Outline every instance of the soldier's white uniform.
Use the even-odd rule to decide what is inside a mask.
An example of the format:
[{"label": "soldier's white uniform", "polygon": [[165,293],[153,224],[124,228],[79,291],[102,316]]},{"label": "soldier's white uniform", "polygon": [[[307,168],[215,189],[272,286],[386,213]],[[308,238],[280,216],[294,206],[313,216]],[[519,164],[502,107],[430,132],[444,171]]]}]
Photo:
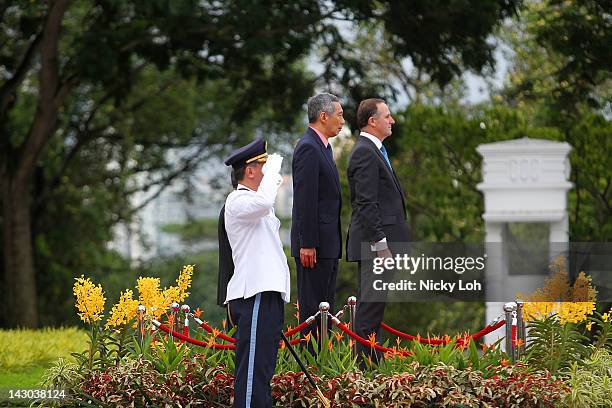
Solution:
[{"label": "soldier's white uniform", "polygon": [[[275,215],[273,206],[282,179],[280,175],[282,157],[275,155],[267,156],[264,140],[259,139],[233,153],[224,163],[234,168],[234,174],[250,163],[267,161],[263,168],[256,167],[256,172],[264,172],[256,191],[238,183],[235,190],[227,196],[222,219],[224,226],[220,231],[220,257],[224,259],[220,264],[229,265],[229,251],[233,262],[233,272],[226,288],[225,302],[230,325],[237,326],[236,333],[234,407],[249,407],[265,408],[272,407],[270,381],[274,373],[281,332],[284,320],[284,304],[290,301],[290,276],[287,261],[279,235],[280,221]],[[221,276],[230,276],[220,270],[220,294],[225,288]],[[251,182],[245,184],[255,186],[256,178],[250,178]],[[254,173],[260,178],[262,173]]]},{"label": "soldier's white uniform", "polygon": [[286,258],[279,235],[280,221],[275,215],[273,205],[282,179],[279,173],[273,174],[266,172],[257,191],[253,191],[238,183],[238,188],[228,195],[225,205],[225,227],[232,250],[232,256],[234,264],[234,273],[228,284],[226,302],[239,298],[248,298],[258,293],[266,291],[280,292],[284,302],[288,303],[290,295],[290,276]]}]

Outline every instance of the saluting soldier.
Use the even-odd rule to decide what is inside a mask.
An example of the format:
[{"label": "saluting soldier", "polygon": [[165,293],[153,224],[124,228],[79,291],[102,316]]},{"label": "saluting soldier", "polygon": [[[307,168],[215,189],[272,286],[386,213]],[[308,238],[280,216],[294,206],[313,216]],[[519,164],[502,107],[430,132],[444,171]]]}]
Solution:
[{"label": "saluting soldier", "polygon": [[[224,228],[220,227],[220,265],[226,265],[220,272],[218,295],[223,295],[224,275],[230,278],[226,288],[225,301],[229,323],[238,327],[236,333],[234,407],[272,407],[270,381],[274,373],[280,336],[284,320],[284,303],[289,303],[290,289],[290,276],[287,261],[279,235],[280,221],[275,215],[273,206],[282,179],[280,172],[283,158],[278,153],[268,156],[264,139],[258,139],[235,151],[226,159],[225,164],[232,167],[232,183],[235,189],[228,195],[221,218],[224,222]],[[233,274],[227,270],[233,262]]]}]

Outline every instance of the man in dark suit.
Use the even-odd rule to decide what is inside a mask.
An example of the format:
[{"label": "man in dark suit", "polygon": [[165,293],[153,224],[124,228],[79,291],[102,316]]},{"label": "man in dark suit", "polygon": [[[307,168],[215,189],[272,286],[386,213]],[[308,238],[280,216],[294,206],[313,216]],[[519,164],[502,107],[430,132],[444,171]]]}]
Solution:
[{"label": "man in dark suit", "polygon": [[[394,256],[387,243],[408,242],[411,236],[406,220],[405,195],[388,157],[383,141],[391,135],[394,122],[388,107],[383,100],[373,98],[362,101],[358,107],[357,122],[361,132],[349,158],[348,173],[352,211],[347,240],[347,260],[358,262],[359,272],[359,294],[355,320],[355,332],[366,339],[375,333],[377,342],[380,342],[380,325],[384,315],[385,301],[372,301],[371,290],[373,258],[378,257],[386,258]],[[379,354],[373,352],[371,348],[358,344],[360,360],[365,355],[376,361],[380,358]],[[381,300],[379,295],[376,300]]]},{"label": "man in dark suit", "polygon": [[[338,266],[338,260],[342,255],[342,243],[340,222],[341,194],[339,176],[334,160],[329,139],[337,135],[344,125],[343,110],[336,96],[326,93],[321,93],[308,99],[308,113],[309,127],[298,142],[294,150],[292,166],[293,180],[293,202],[291,240],[291,254],[296,262],[298,296],[300,323],[317,312],[319,303],[326,300],[330,305],[330,310],[334,310],[336,282]],[[302,334],[315,333],[316,327],[310,326]]]}]

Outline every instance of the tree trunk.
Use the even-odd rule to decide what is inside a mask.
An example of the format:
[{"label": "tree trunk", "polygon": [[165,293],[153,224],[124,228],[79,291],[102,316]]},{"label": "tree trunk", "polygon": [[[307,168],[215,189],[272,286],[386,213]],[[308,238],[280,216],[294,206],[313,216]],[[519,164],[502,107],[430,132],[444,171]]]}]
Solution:
[{"label": "tree trunk", "polygon": [[[27,136],[21,146],[13,151],[14,155],[0,165],[0,185],[2,190],[3,216],[4,292],[4,320],[7,326],[37,327],[38,323],[35,270],[34,265],[31,214],[31,176],[42,151],[55,130],[58,118],[58,110],[75,83],[69,81],[61,82],[59,70],[59,41],[62,22],[69,0],[49,1],[49,6],[40,41],[39,99],[37,109]],[[7,165],[8,160],[15,160],[11,166]]]},{"label": "tree trunk", "polygon": [[33,328],[38,325],[38,321],[35,274],[33,261],[30,210],[30,196],[27,186],[14,184],[9,176],[2,181],[3,221],[4,290],[5,295],[4,304],[4,322],[9,327],[28,327]]}]

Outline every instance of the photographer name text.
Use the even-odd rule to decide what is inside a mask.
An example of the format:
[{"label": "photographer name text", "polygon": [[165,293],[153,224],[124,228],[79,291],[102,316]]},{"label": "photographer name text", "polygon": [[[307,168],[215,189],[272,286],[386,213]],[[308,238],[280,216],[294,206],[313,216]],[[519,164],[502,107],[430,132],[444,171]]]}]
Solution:
[{"label": "photographer name text", "polygon": [[445,292],[452,293],[456,291],[461,292],[468,292],[473,291],[477,292],[482,291],[482,283],[476,280],[468,281],[464,282],[463,280],[453,281],[423,279],[415,281],[404,279],[396,282],[386,282],[382,280],[375,280],[373,283],[374,290],[379,291],[418,291],[441,292]]}]

